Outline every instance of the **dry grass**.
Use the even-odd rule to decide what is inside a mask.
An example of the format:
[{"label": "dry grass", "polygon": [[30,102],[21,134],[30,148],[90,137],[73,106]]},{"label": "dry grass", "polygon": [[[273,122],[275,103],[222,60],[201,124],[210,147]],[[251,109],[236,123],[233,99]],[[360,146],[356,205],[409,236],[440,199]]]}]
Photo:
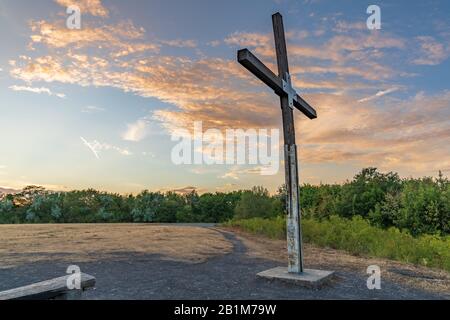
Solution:
[{"label": "dry grass", "polygon": [[0,268],[4,268],[37,261],[54,260],[89,261],[118,256],[122,253],[129,252],[144,254],[156,254],[161,255],[163,259],[169,259],[196,263],[204,261],[210,257],[226,253],[232,251],[232,245],[219,233],[209,229],[197,227],[153,225],[145,224],[52,224],[48,225],[0,225]]},{"label": "dry grass", "polygon": [[[158,254],[164,259],[197,263],[202,262],[211,257],[221,255],[232,251],[232,244],[220,233],[211,229],[189,226],[174,226],[147,224],[69,224],[59,225],[0,225],[0,268],[10,267],[37,261],[47,261],[54,260],[83,262],[111,258],[124,258],[123,253]],[[364,276],[368,265],[375,264],[381,266],[383,279],[430,291],[442,293],[450,298],[450,273],[383,259],[354,256],[338,250],[321,248],[305,244],[305,262],[309,267],[356,272]],[[248,254],[254,257],[269,259],[282,263],[286,263],[286,241],[269,239],[242,232],[234,228],[220,228],[220,231],[231,231],[248,247]]]},{"label": "dry grass", "polygon": [[[321,248],[308,244],[304,244],[304,261],[307,266],[314,268],[355,272],[367,277],[366,268],[370,265],[377,265],[381,268],[382,274],[382,278],[390,280],[397,283],[433,292],[441,293],[450,299],[450,274],[445,271],[432,269],[394,261],[385,259],[354,256],[340,250]],[[287,263],[286,248],[286,242],[282,240],[275,240],[243,232],[236,228],[227,228],[227,230],[232,231],[245,245],[248,249],[247,254],[254,257],[269,259],[285,264]]]}]

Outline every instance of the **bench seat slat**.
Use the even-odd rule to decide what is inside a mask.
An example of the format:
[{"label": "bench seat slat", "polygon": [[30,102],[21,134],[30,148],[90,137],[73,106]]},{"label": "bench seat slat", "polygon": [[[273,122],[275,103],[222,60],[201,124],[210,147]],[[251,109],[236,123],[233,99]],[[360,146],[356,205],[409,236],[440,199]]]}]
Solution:
[{"label": "bench seat slat", "polygon": [[[67,275],[61,277],[48,280],[17,288],[0,292],[0,300],[18,300],[22,299],[33,300],[33,299],[38,300],[51,299],[70,291],[67,287],[67,279],[72,275]],[[87,274],[81,273],[81,289],[84,290],[95,286],[96,279],[92,276]]]}]

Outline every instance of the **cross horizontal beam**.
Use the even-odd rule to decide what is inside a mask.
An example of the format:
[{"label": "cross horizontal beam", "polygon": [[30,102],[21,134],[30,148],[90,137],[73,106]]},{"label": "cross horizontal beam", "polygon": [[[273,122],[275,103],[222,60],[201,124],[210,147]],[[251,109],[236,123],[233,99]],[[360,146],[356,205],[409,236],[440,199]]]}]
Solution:
[{"label": "cross horizontal beam", "polygon": [[[272,89],[276,94],[280,96],[285,94],[283,88],[282,79],[274,74],[271,70],[267,67],[255,56],[247,49],[242,49],[238,51],[238,62],[258,78]],[[313,119],[317,118],[316,111],[303,99],[297,94],[294,98],[294,106],[308,117],[308,118]]]}]

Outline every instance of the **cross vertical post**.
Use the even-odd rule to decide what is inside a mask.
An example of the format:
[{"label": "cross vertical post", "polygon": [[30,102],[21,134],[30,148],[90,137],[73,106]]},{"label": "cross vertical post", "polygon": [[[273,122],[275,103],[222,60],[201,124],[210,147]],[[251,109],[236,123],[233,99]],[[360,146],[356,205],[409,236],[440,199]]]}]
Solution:
[{"label": "cross vertical post", "polygon": [[[287,220],[287,239],[288,261],[288,273],[299,273],[303,272],[303,252],[302,247],[299,198],[297,149],[295,139],[295,132],[292,95],[289,93],[280,96],[280,102],[282,113],[284,141],[285,176],[287,196],[286,202]],[[272,17],[273,28],[278,69],[278,75],[282,80],[283,84],[288,84],[290,90],[292,88],[289,71],[287,52],[283,21],[280,13],[276,13]]]},{"label": "cross vertical post", "polygon": [[284,144],[285,176],[287,195],[286,200],[288,268],[278,267],[258,273],[260,277],[271,279],[281,279],[285,281],[290,281],[308,286],[320,286],[333,275],[333,271],[305,269],[303,265],[303,257],[300,207],[299,202],[299,186],[298,169],[297,148],[295,138],[294,115],[293,111],[295,107],[310,119],[317,118],[316,111],[300,96],[296,92],[292,86],[289,70],[285,36],[282,17],[280,13],[275,13],[272,18],[278,69],[278,76],[276,75],[247,49],[238,50],[237,57],[239,63],[274,91],[280,98],[280,104],[282,113]]},{"label": "cross vertical post", "polygon": [[297,148],[295,138],[294,113],[293,112],[294,107],[304,113],[309,118],[314,120],[317,116],[316,111],[304,100],[298,95],[292,86],[289,70],[286,42],[283,23],[283,19],[280,13],[275,13],[272,17],[273,28],[278,69],[278,77],[247,49],[242,49],[238,51],[238,62],[246,68],[267,85],[280,97],[280,104],[282,113],[284,144],[285,174],[285,182],[287,194],[286,201],[287,231],[288,267],[288,272],[299,274],[304,271],[303,264],[303,256],[301,234],[299,195],[298,162],[297,157]]}]

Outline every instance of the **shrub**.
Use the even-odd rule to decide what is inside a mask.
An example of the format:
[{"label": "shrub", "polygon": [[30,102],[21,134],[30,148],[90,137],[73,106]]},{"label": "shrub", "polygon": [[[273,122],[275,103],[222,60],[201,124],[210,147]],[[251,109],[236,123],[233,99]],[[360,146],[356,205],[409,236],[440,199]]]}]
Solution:
[{"label": "shrub", "polygon": [[[396,228],[391,228],[384,230],[370,225],[369,222],[360,217],[355,217],[347,219],[336,216],[320,221],[312,219],[302,219],[303,240],[318,246],[344,250],[352,254],[392,259],[432,267],[442,268],[450,272],[450,236],[442,237],[431,235],[425,235],[418,237],[414,237],[407,232],[403,232]],[[281,217],[271,219],[256,218],[243,220],[231,220],[224,225],[237,227],[249,232],[277,239],[286,239],[286,226],[285,219]]]},{"label": "shrub", "polygon": [[278,212],[276,210],[276,203],[275,207],[272,200],[269,194],[268,190],[262,187],[255,187],[251,190],[242,192],[241,198],[237,204],[235,210],[235,217],[239,219],[251,218],[256,217],[271,217],[275,216]]}]

